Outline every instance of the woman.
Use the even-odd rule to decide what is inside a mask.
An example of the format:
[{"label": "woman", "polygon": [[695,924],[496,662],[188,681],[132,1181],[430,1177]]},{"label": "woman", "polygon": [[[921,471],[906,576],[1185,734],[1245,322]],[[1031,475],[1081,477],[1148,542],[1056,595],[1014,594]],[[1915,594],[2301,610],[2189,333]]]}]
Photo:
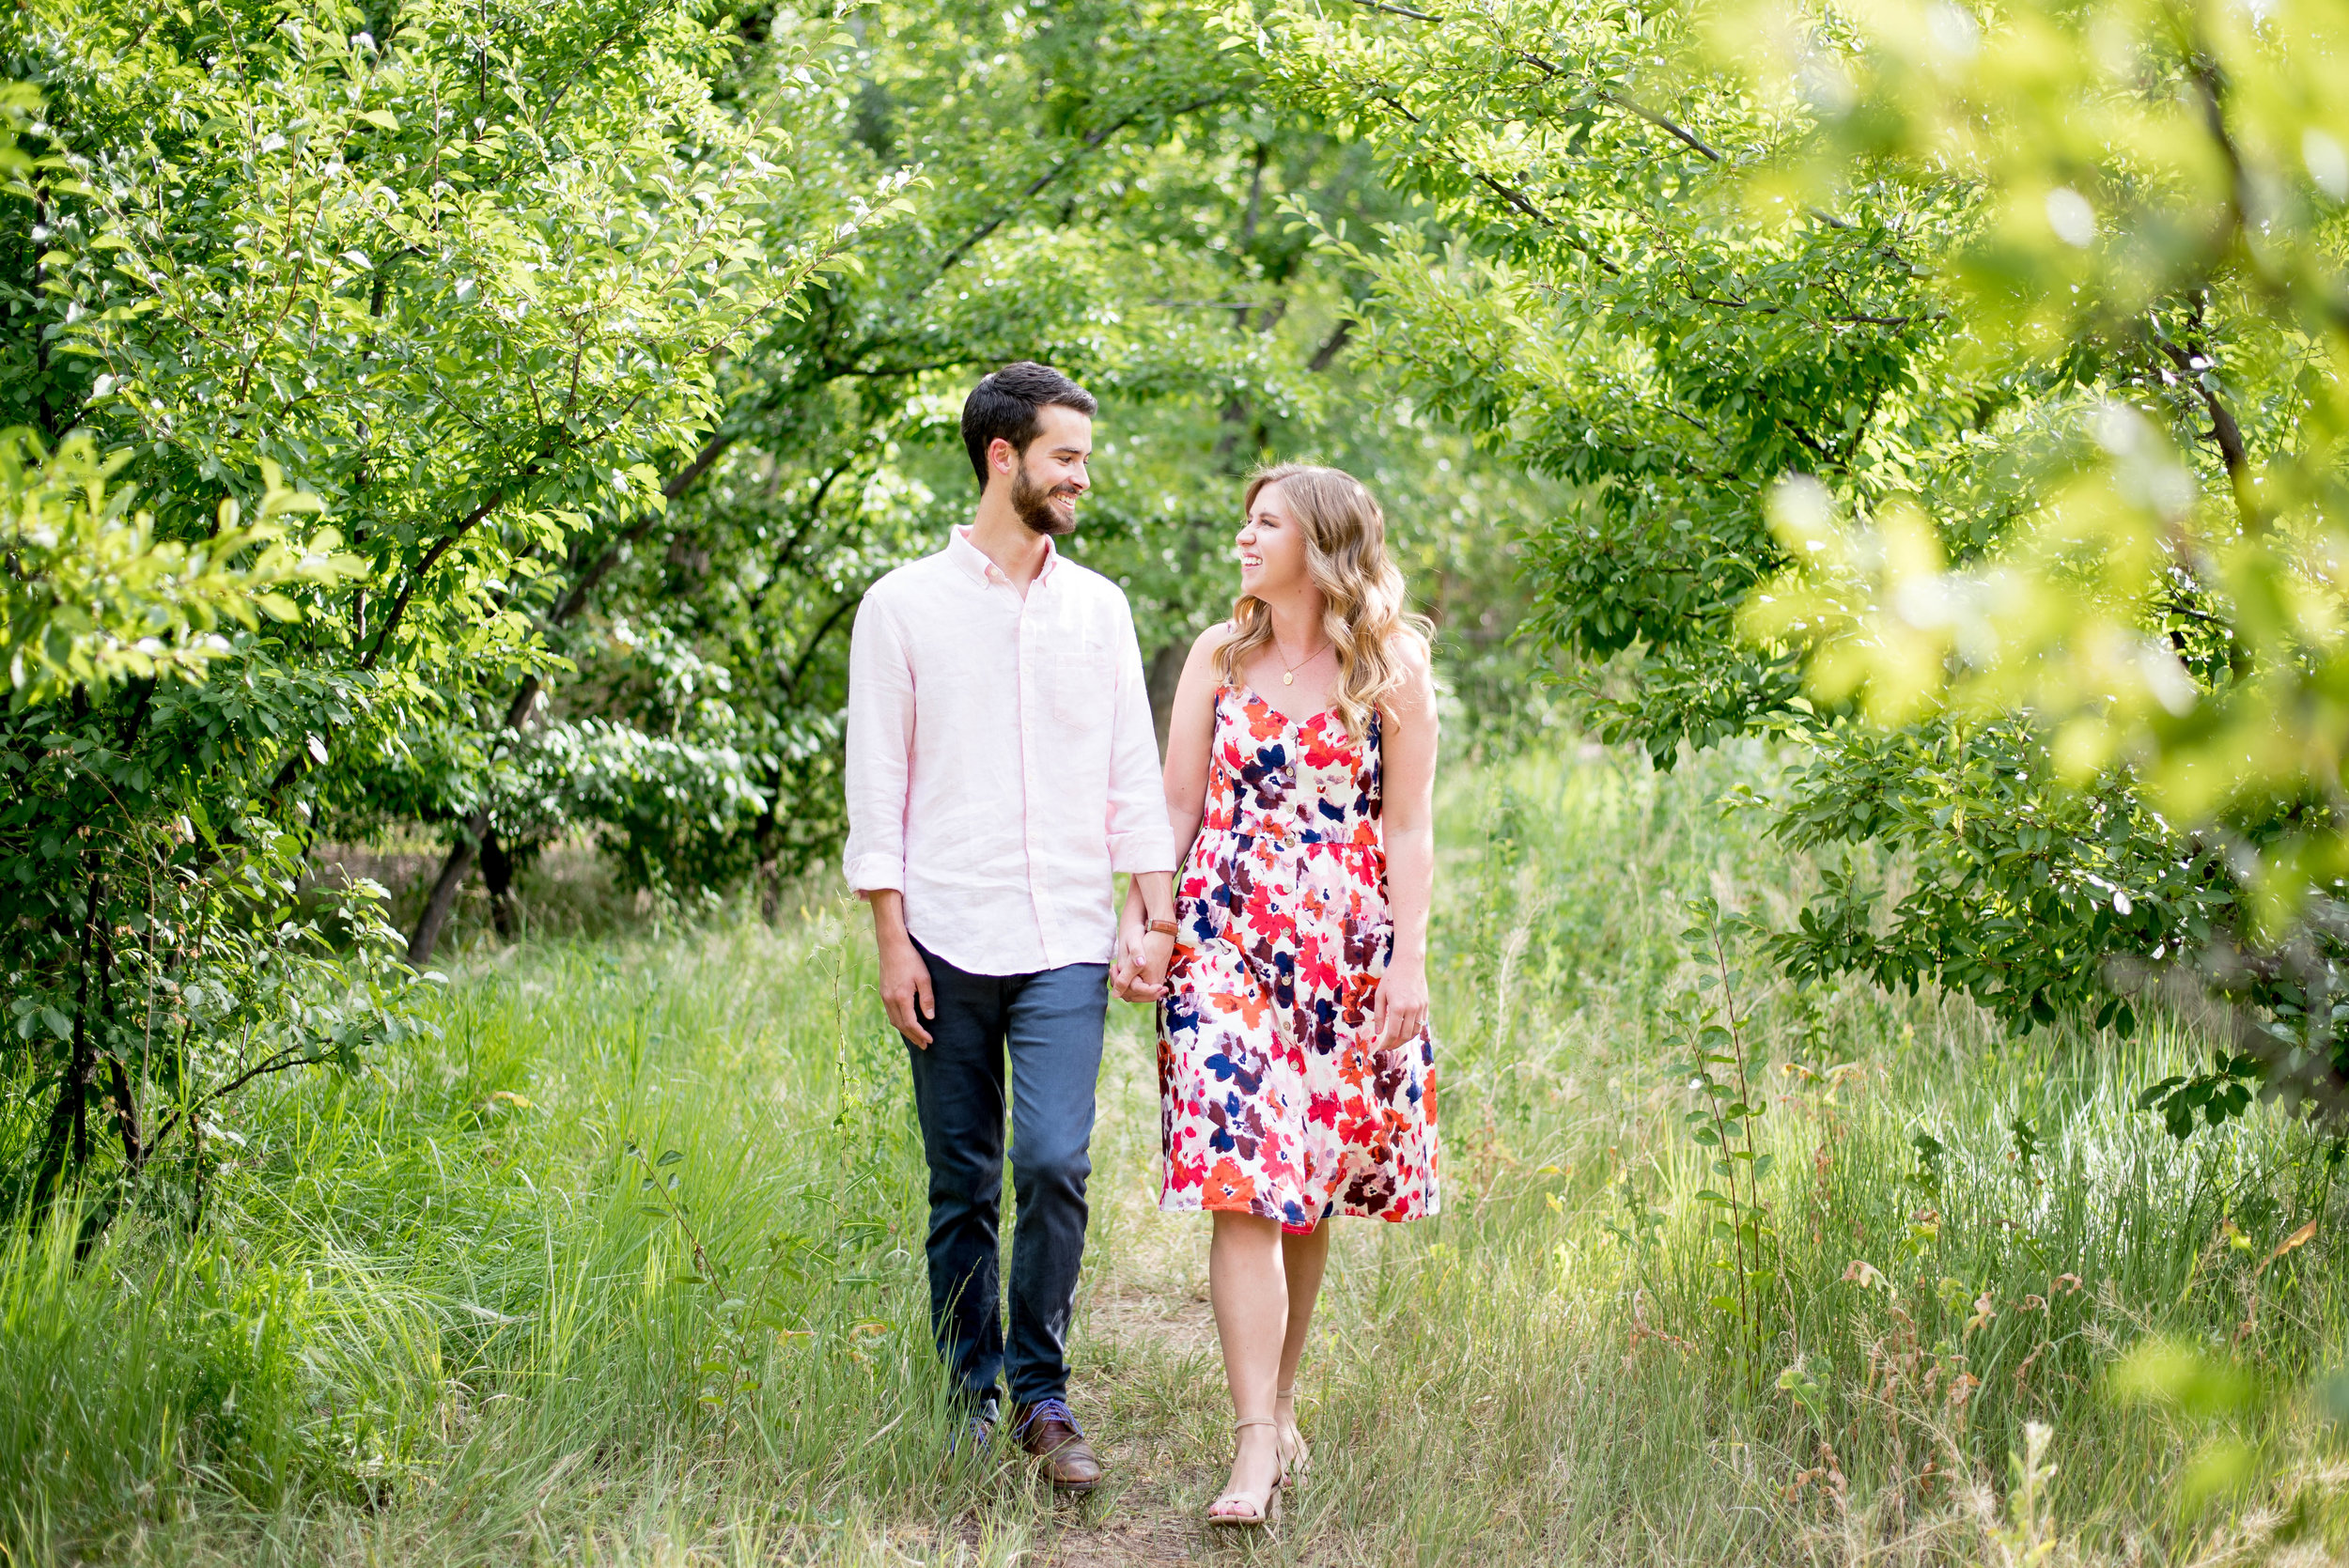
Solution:
[{"label": "woman", "polygon": [[1436,1095],[1424,951],[1433,867],[1432,784],[1439,737],[1425,621],[1404,612],[1404,583],[1386,549],[1381,510],[1358,480],[1330,468],[1283,464],[1252,478],[1237,539],[1241,589],[1231,619],[1196,641],[1181,676],[1166,744],[1165,788],[1177,845],[1189,845],[1177,880],[1177,943],[1161,986],[1143,969],[1143,907],[1128,898],[1116,981],[1128,1000],[1159,999],[1163,1210],[1213,1212],[1210,1290],[1236,1413],[1237,1451],[1228,1486],[1208,1512],[1212,1525],[1258,1526],[1277,1516],[1280,1486],[1302,1471],[1306,1450],[1295,1418],[1294,1385],[1326,1259],[1331,1215],[1416,1219],[1438,1211]]}]

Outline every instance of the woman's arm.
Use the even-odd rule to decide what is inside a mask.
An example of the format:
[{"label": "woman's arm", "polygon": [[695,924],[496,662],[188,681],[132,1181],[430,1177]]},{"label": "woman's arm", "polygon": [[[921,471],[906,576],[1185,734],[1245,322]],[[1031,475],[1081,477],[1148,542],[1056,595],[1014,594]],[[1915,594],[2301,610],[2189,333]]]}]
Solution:
[{"label": "woman's arm", "polygon": [[1428,1017],[1429,989],[1426,975],[1427,938],[1434,863],[1433,788],[1439,737],[1435,689],[1425,649],[1415,639],[1406,643],[1406,681],[1382,703],[1383,800],[1382,817],[1390,912],[1394,927],[1394,948],[1377,996],[1374,1021],[1380,1047],[1396,1049],[1415,1037]]},{"label": "woman's arm", "polygon": [[[1178,681],[1171,713],[1163,773],[1163,787],[1175,850],[1176,901],[1179,908],[1181,869],[1203,822],[1212,758],[1216,688],[1219,682],[1213,656],[1231,633],[1227,623],[1210,629],[1195,640]],[[1162,993],[1165,970],[1174,944],[1170,939],[1146,932],[1139,888],[1131,883],[1121,923],[1120,958],[1113,977],[1117,993],[1128,1001],[1149,1001]]]}]

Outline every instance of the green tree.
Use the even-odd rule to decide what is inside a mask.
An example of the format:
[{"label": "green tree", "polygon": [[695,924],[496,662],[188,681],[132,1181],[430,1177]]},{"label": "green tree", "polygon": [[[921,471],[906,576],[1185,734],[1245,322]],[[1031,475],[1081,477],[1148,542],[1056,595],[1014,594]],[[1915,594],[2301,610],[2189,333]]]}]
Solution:
[{"label": "green tree", "polygon": [[[258,1073],[354,1058],[370,1039],[406,1027],[378,889],[356,888],[308,917],[296,896],[313,821],[385,782],[388,759],[420,737],[449,764],[440,790],[481,789],[481,753],[443,740],[478,732],[477,711],[560,660],[544,635],[593,567],[595,540],[658,512],[721,409],[715,364],[766,332],[873,222],[894,215],[894,183],[861,194],[802,185],[790,171],[792,117],[817,97],[830,23],[780,30],[770,54],[804,62],[745,92],[732,65],[740,42],[680,6],[201,8],[164,14],[63,0],[17,11],[0,67],[39,92],[4,195],[15,221],[0,229],[1,419],[68,441],[39,468],[40,436],[16,437],[8,645],[46,651],[15,684],[42,701],[0,722],[11,796],[0,825],[0,960],[13,1002],[11,1085],[52,1108],[25,1180],[37,1202],[93,1157],[90,1124],[110,1116],[132,1176],[174,1133],[198,1167],[223,1095]],[[336,531],[289,534],[280,519],[324,508]]]},{"label": "green tree", "polygon": [[[1370,285],[1365,345],[1418,397],[1573,488],[1572,501],[1534,536],[1534,633],[1577,663],[1593,722],[1669,766],[1677,748],[1755,732],[1793,738],[1801,760],[1770,807],[1793,842],[1899,849],[1915,874],[1891,896],[1858,855],[1778,950],[1797,971],[1953,984],[2024,1028],[2069,1013],[2126,1024],[2114,959],[2158,963],[2253,939],[2235,843],[2307,845],[2305,792],[2269,772],[2243,792],[2227,835],[2203,835],[2246,731],[2212,722],[2216,692],[2263,690],[2248,722],[2308,700],[2309,659],[2265,655],[2213,551],[2152,547],[2152,524],[2103,558],[2131,591],[2112,593],[2061,528],[2030,610],[2004,597],[2010,580],[1934,576],[2047,531],[2033,522],[2119,458],[2140,519],[2218,496],[2229,531],[2338,484],[2339,351],[2312,336],[2340,290],[2338,198],[2324,194],[2340,135],[2323,83],[2339,63],[2337,6],[2267,8],[2255,22],[2189,6],[2100,6],[1979,13],[1958,5],[1722,13],[1524,0],[1458,10],[1383,4],[1227,11],[1227,32],[1263,62],[1274,94],[1358,131],[1430,221],[1325,242]],[[2002,685],[1971,705],[1937,702],[1937,668],[2009,611],[2109,662],[2112,624],[2163,651],[2117,694],[2076,685],[2068,707],[2034,691],[2041,650],[2005,633]],[[2330,1075],[2328,965],[2234,965],[2306,1086]],[[2182,700],[2202,739],[2200,801],[2150,782],[2139,759]],[[2247,603],[2304,604],[2273,572]],[[1896,602],[1931,629],[1903,643],[1890,635]]]},{"label": "green tree", "polygon": [[[1832,202],[1853,168],[1961,184],[1974,221],[1939,269],[1943,308],[1968,326],[1961,353],[1973,377],[2058,385],[2037,421],[1985,433],[2013,497],[1992,530],[1950,521],[1951,498],[1924,486],[1864,511],[1804,486],[1778,497],[1777,529],[1793,566],[1749,621],[1763,640],[1807,654],[1812,689],[1889,725],[1937,713],[2026,732],[2036,769],[2075,800],[2127,789],[2179,860],[2224,861],[2245,897],[2221,932],[2163,930],[2171,953],[2199,955],[2204,977],[2268,1016],[2234,1021],[2276,1083],[2349,1107],[2349,1038],[2341,1032],[2349,841],[2343,834],[2344,546],[2349,537],[2349,115],[2337,85],[2349,64],[2349,7],[2306,1],[2249,10],[2178,3],[2022,8],[1985,24],[1957,8],[1890,8],[1858,18],[1838,92],[1813,107],[1813,129],[1759,177],[1800,199]],[[2247,1097],[2233,1067],[2163,1089],[2173,1126],[2220,1118]]]},{"label": "green tree", "polygon": [[1292,198],[1336,223],[1400,211],[1365,155],[1324,124],[1273,114],[1254,100],[1252,64],[1221,48],[1193,5],[1078,4],[1015,11],[977,6],[863,8],[829,61],[824,116],[801,140],[801,179],[863,189],[902,166],[918,172],[910,217],[859,247],[857,270],[827,276],[801,314],[723,366],[726,411],[675,505],[630,538],[561,643],[574,665],[500,793],[464,822],[458,803],[379,791],[370,805],[460,826],[435,891],[453,899],[476,854],[496,910],[511,857],[592,822],[627,880],[692,889],[754,875],[772,911],[784,878],[829,855],[840,831],[836,757],[848,624],[864,586],[968,517],[972,482],[954,421],[974,377],[1019,356],[1057,363],[1104,395],[1096,491],[1072,551],[1126,583],[1162,683],[1230,590],[1221,571],[1240,474],[1268,454],[1310,451],[1361,466],[1400,492],[1399,520],[1442,567],[1506,578],[1489,518],[1515,504],[1506,473],[1466,474],[1470,453],[1423,419],[1365,419],[1347,373],[1354,280],[1316,263],[1308,234],[1282,211]]}]

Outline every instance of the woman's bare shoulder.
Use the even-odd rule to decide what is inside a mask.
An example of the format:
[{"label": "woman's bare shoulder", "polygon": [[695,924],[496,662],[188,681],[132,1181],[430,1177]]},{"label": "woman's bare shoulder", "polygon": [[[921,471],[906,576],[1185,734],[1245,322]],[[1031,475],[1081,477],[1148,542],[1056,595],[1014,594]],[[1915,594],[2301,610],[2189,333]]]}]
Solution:
[{"label": "woman's bare shoulder", "polygon": [[1237,629],[1231,621],[1224,620],[1209,627],[1195,638],[1190,656],[1196,658],[1211,657],[1237,635]]},{"label": "woman's bare shoulder", "polygon": [[1417,629],[1408,628],[1395,633],[1388,649],[1397,679],[1380,705],[1392,721],[1408,723],[1434,713],[1436,693],[1430,643]]},{"label": "woman's bare shoulder", "polygon": [[1394,630],[1387,644],[1387,657],[1397,678],[1396,692],[1408,701],[1418,700],[1433,692],[1432,647],[1426,636],[1415,627],[1407,626]]}]

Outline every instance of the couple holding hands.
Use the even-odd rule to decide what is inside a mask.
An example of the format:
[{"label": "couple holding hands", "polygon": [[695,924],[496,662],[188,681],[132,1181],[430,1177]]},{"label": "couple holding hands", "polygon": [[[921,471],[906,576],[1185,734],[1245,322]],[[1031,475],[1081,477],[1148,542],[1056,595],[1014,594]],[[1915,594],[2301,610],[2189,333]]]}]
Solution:
[{"label": "couple holding hands", "polygon": [[[1293,1394],[1335,1215],[1416,1219],[1439,1209],[1436,1094],[1424,950],[1433,871],[1432,788],[1438,735],[1426,623],[1408,613],[1377,505],[1356,479],[1332,469],[1283,464],[1252,477],[1236,542],[1239,580],[1232,618],[1198,638],[1179,677],[1161,769],[1130,609],[1117,585],[1058,553],[1087,484],[1094,397],[1053,369],[1022,361],[986,376],[966,399],[960,426],[982,490],[974,518],[935,553],[888,573],[863,598],[852,640],[847,756],[848,880],[873,909],[883,1002],[908,1050],[929,1175],[928,1273],[936,1340],[973,1439],[990,1440],[1005,1375],[1015,1436],[1062,1488],[1091,1489],[1102,1467],[1066,1403],[1066,1343],[1087,1223],[1088,1153],[1109,992],[1158,1006],[1162,1210],[1211,1212],[1210,1293],[1236,1417],[1237,1455],[1207,1521],[1238,1528],[1268,1522],[1307,1461]],[[997,1262],[1007,1096],[1017,1210],[1004,1332]],[[1130,879],[1123,913],[1112,909],[1113,874]]]}]

